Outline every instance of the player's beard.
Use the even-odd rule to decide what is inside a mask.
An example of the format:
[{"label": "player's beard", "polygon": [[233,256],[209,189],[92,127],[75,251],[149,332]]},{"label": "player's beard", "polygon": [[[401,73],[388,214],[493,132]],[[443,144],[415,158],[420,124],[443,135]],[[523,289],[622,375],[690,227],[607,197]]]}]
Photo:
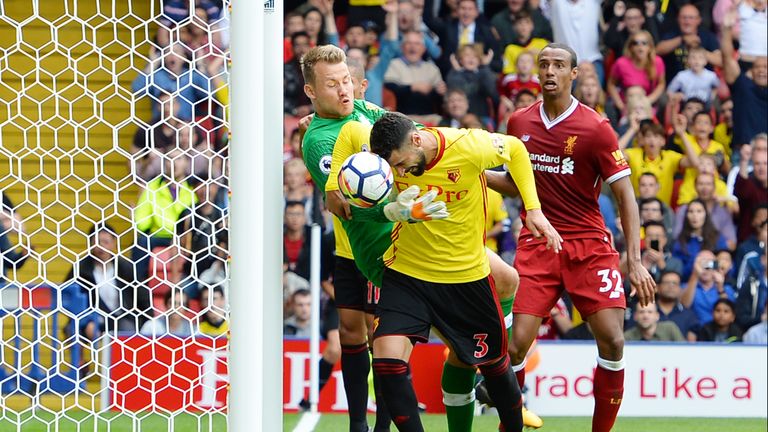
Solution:
[{"label": "player's beard", "polygon": [[426,169],[426,157],[423,151],[424,150],[419,150],[419,159],[416,166],[411,170],[411,174],[415,176],[419,176],[423,175]]}]

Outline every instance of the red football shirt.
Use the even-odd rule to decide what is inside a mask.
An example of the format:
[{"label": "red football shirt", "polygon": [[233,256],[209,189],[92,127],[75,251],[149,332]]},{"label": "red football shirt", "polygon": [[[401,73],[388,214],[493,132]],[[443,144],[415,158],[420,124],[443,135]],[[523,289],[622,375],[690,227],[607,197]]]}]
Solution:
[{"label": "red football shirt", "polygon": [[[507,133],[521,139],[527,147],[534,172],[537,190],[544,214],[564,239],[609,237],[598,203],[602,181],[609,183],[630,175],[630,169],[619,148],[616,136],[608,121],[595,112],[572,97],[572,102],[568,109],[556,119],[550,121],[543,110],[543,102],[539,101],[527,108],[514,112],[508,123]],[[521,239],[532,236],[524,225],[520,235]]]}]

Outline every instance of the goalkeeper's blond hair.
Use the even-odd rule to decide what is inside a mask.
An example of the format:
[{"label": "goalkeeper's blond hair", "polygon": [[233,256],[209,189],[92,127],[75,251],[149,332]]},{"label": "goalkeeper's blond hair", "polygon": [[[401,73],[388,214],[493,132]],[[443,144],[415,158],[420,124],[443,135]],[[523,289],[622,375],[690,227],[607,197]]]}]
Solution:
[{"label": "goalkeeper's blond hair", "polygon": [[315,74],[314,71],[315,66],[319,63],[338,64],[346,61],[346,54],[342,49],[334,45],[322,45],[310,49],[301,59],[301,68],[303,77],[306,84],[314,85]]}]

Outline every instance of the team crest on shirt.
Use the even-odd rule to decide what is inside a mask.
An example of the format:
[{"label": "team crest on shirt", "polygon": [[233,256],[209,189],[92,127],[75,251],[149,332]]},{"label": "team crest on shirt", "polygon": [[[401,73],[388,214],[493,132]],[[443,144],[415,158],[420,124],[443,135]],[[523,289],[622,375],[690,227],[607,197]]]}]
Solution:
[{"label": "team crest on shirt", "polygon": [[623,153],[621,150],[616,150],[611,153],[614,158],[616,162],[616,165],[622,167],[627,167],[628,165]]},{"label": "team crest on shirt", "polygon": [[574,147],[575,147],[578,136],[569,136],[565,141],[564,154],[568,155],[572,155],[574,151]]},{"label": "team crest on shirt", "polygon": [[521,141],[526,142],[528,142],[530,138],[530,135],[526,134],[525,134],[521,137]]},{"label": "team crest on shirt", "polygon": [[455,168],[453,169],[448,169],[447,172],[447,177],[450,181],[454,183],[454,184],[458,182],[461,177],[460,169],[459,168]]}]

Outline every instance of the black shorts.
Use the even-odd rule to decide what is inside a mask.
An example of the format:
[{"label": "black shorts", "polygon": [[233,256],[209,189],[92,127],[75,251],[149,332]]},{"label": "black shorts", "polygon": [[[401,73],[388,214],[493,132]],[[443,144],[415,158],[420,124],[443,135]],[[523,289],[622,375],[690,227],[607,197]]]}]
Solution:
[{"label": "black shorts", "polygon": [[367,280],[355,265],[354,260],[337,256],[335,259],[335,265],[333,279],[335,294],[335,299],[336,307],[343,309],[351,309],[363,311],[371,314],[375,312],[379,297],[380,290]]},{"label": "black shorts", "polygon": [[507,334],[501,309],[491,276],[469,283],[447,284],[426,282],[387,268],[384,273],[381,299],[378,305],[374,327],[374,338],[391,335],[400,335],[408,337],[413,341],[427,342],[431,325],[437,329],[451,346],[458,358],[463,362],[470,365],[480,365],[496,360],[507,352]]}]

